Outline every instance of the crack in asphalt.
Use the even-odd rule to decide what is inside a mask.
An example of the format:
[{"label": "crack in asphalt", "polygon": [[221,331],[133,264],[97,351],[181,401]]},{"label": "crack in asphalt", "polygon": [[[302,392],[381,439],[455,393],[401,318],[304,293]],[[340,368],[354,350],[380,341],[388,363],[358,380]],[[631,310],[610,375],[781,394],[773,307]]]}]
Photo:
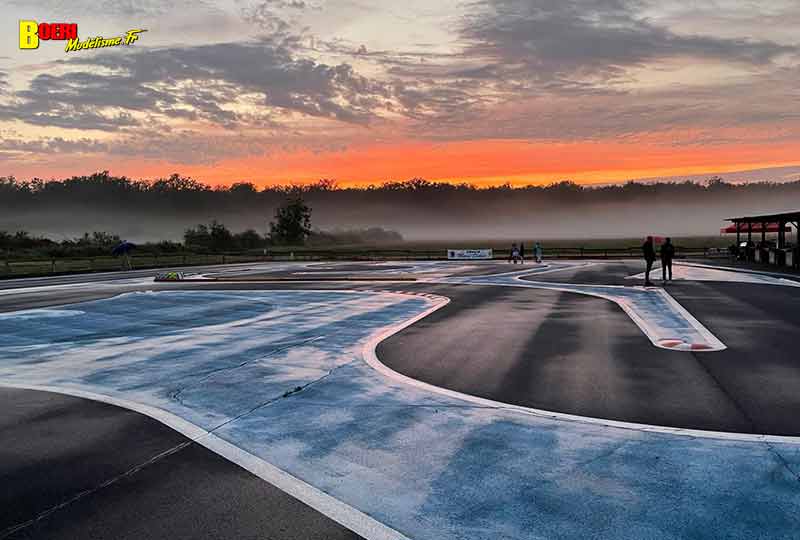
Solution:
[{"label": "crack in asphalt", "polygon": [[230,372],[241,368],[251,363],[265,359],[296,346],[314,342],[326,337],[323,335],[283,344],[275,349],[260,357],[245,361],[237,365],[219,368],[211,371],[196,381],[190,384],[180,388],[170,393],[170,398],[178,402],[182,405],[186,406],[180,396],[186,390],[199,385],[207,381],[214,376],[222,372]]},{"label": "crack in asphalt", "polygon": [[[216,426],[199,437],[185,441],[168,449],[129,469],[124,472],[105,481],[92,488],[84,490],[61,502],[52,506],[26,521],[12,526],[0,531],[0,540],[8,537],[22,530],[83,499],[136,474],[143,469],[179,452],[192,444],[222,428],[262,408],[280,400],[288,398],[327,378],[336,370],[351,364],[358,359],[354,360],[333,368],[324,375],[305,384],[286,391],[282,395],[270,399]],[[252,359],[235,366],[215,370],[207,374],[193,384],[180,389],[170,396],[181,404],[180,393],[190,387],[196,386],[221,372],[238,369],[252,362],[264,359],[295,346],[313,342],[322,339],[324,335],[305,339],[286,344],[258,358]]]},{"label": "crack in asphalt", "polygon": [[[749,425],[751,433],[757,433],[759,429],[757,424],[742,405],[731,395],[720,381],[702,361],[698,357],[696,353],[692,352],[691,354],[697,362],[723,394],[732,404]],[[800,474],[792,468],[791,464],[770,442],[765,440],[763,443],[769,452],[772,453],[796,481],[800,482]]]},{"label": "crack in asphalt", "polygon": [[[221,423],[208,431],[208,434],[212,434],[216,431],[253,413],[258,410],[271,405],[281,400],[286,399],[301,392],[309,387],[318,383],[326,379],[337,370],[350,365],[359,360],[358,357],[348,362],[334,367],[320,377],[292,389],[288,390],[279,396],[271,398],[249,409],[244,412]],[[201,438],[207,436],[203,435]]]},{"label": "crack in asphalt", "polygon": [[765,441],[765,445],[770,452],[777,457],[783,467],[793,476],[796,481],[800,483],[800,473],[794,470],[791,463],[774,447],[772,443]]},{"label": "crack in asphalt", "polygon": [[593,457],[576,463],[572,470],[580,469],[599,461],[609,458],[631,442],[630,440],[626,440]]},{"label": "crack in asphalt", "polygon": [[744,408],[711,371],[708,367],[698,356],[696,352],[690,352],[691,355],[714,384],[738,412],[745,421],[749,424],[750,432],[753,433],[757,433],[758,429],[757,424]]},{"label": "crack in asphalt", "polygon": [[0,539],[6,538],[13,534],[34,524],[48,517],[56,512],[69,506],[103,489],[113,485],[124,479],[128,478],[147,467],[179,452],[195,442],[194,440],[187,440],[160,453],[120,474],[113,477],[90,489],[83,490],[66,500],[38,513],[36,516],[24,522],[12,526],[0,531]]}]

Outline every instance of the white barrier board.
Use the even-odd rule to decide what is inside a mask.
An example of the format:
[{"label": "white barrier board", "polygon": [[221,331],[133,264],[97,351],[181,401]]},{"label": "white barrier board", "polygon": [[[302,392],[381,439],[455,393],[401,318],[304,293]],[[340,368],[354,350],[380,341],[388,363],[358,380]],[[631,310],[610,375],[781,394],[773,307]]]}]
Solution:
[{"label": "white barrier board", "polygon": [[448,260],[468,260],[491,259],[494,257],[491,249],[448,249]]}]

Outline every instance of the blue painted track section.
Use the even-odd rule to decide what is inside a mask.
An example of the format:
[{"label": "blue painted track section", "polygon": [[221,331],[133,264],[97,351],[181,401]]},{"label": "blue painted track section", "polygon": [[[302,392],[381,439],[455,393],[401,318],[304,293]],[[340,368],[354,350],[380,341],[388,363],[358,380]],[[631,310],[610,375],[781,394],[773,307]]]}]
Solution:
[{"label": "blue painted track section", "polygon": [[675,539],[680,538],[793,539],[800,528],[800,444],[698,438],[554,419],[440,395],[381,376],[362,359],[363,345],[375,333],[401,323],[431,307],[433,300],[420,296],[367,292],[259,291],[137,293],[64,307],[0,315],[0,383],[26,385],[45,385],[94,392],[158,407],[184,418],[322,490],[414,539]]}]

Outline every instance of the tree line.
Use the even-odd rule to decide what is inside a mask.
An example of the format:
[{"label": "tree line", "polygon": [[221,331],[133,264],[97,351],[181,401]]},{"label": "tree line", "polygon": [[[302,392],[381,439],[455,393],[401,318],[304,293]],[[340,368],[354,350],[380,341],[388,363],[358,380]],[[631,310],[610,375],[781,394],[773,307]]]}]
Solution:
[{"label": "tree line", "polygon": [[[252,228],[239,232],[233,232],[221,222],[213,220],[208,224],[199,224],[185,230],[182,243],[166,241],[147,242],[137,248],[146,253],[171,253],[186,251],[205,253],[210,252],[244,252],[276,246],[299,246],[309,244],[313,246],[347,244],[401,242],[403,237],[395,232],[377,228],[362,230],[346,230],[324,231],[311,229],[311,208],[305,203],[302,190],[290,189],[285,192],[285,200],[276,210],[274,220],[269,223],[269,234],[262,235]],[[105,256],[124,240],[117,234],[99,231],[84,233],[81,237],[56,241],[44,236],[36,236],[22,230],[11,233],[0,230],[0,250],[10,254],[46,255],[50,257],[69,256]]]},{"label": "tree line", "polygon": [[509,183],[486,187],[469,183],[436,182],[418,178],[402,181],[391,181],[359,187],[340,187],[335,180],[325,179],[306,184],[271,185],[259,189],[253,182],[241,182],[213,187],[197,180],[175,173],[168,177],[150,180],[111,175],[108,171],[61,179],[44,180],[39,178],[24,181],[11,176],[0,177],[0,205],[29,202],[66,204],[73,202],[113,205],[147,201],[190,204],[201,202],[248,202],[283,199],[299,192],[307,199],[313,199],[317,196],[378,198],[382,196],[399,197],[406,195],[449,196],[456,195],[486,198],[508,196],[530,198],[537,197],[578,200],[586,199],[619,201],[643,196],[663,194],[707,194],[722,195],[748,192],[753,193],[778,190],[796,193],[800,192],[800,181],[776,182],[729,183],[720,177],[713,177],[704,182],[689,181],[647,182],[632,181],[605,185],[583,185],[567,180],[550,183],[514,186]]},{"label": "tree line", "polygon": [[[151,180],[137,180],[104,172],[53,180],[0,177],[0,230],[27,230],[39,235],[80,235],[86,230],[106,230],[130,239],[167,239],[177,242],[186,240],[184,233],[188,224],[206,223],[207,235],[200,228],[190,242],[216,246],[221,240],[213,235],[210,227],[214,220],[245,236],[236,240],[243,245],[256,245],[265,239],[297,234],[273,229],[277,224],[277,212],[288,199],[298,195],[314,213],[314,229],[320,242],[324,237],[320,230],[397,231],[407,238],[447,237],[504,237],[523,227],[543,235],[571,238],[588,233],[636,235],[658,230],[677,234],[713,233],[729,215],[800,207],[800,181],[786,182],[729,183],[715,176],[707,181],[635,182],[588,187],[567,180],[544,185],[479,187],[468,183],[433,182],[420,178],[401,181],[390,181],[363,187],[343,187],[328,179],[302,185],[258,187],[250,181],[215,187],[178,174]],[[302,225],[303,218],[293,223]],[[306,232],[309,241],[314,235]]]}]

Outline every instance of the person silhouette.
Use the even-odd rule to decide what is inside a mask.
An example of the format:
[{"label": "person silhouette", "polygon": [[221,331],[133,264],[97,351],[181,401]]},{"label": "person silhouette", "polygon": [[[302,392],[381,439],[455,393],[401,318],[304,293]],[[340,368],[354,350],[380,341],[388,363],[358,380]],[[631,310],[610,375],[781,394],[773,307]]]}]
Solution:
[{"label": "person silhouette", "polygon": [[646,278],[645,282],[645,286],[653,286],[653,284],[650,280],[650,273],[652,269],[653,264],[655,260],[655,251],[652,236],[648,236],[646,240],[642,246],[642,250],[643,254],[646,264],[646,269],[645,274]]},{"label": "person silhouette", "polygon": [[666,283],[668,275],[670,281],[672,281],[672,263],[675,253],[675,247],[671,242],[671,238],[667,237],[664,244],[661,246],[660,255],[661,253],[662,275],[662,280]]}]

